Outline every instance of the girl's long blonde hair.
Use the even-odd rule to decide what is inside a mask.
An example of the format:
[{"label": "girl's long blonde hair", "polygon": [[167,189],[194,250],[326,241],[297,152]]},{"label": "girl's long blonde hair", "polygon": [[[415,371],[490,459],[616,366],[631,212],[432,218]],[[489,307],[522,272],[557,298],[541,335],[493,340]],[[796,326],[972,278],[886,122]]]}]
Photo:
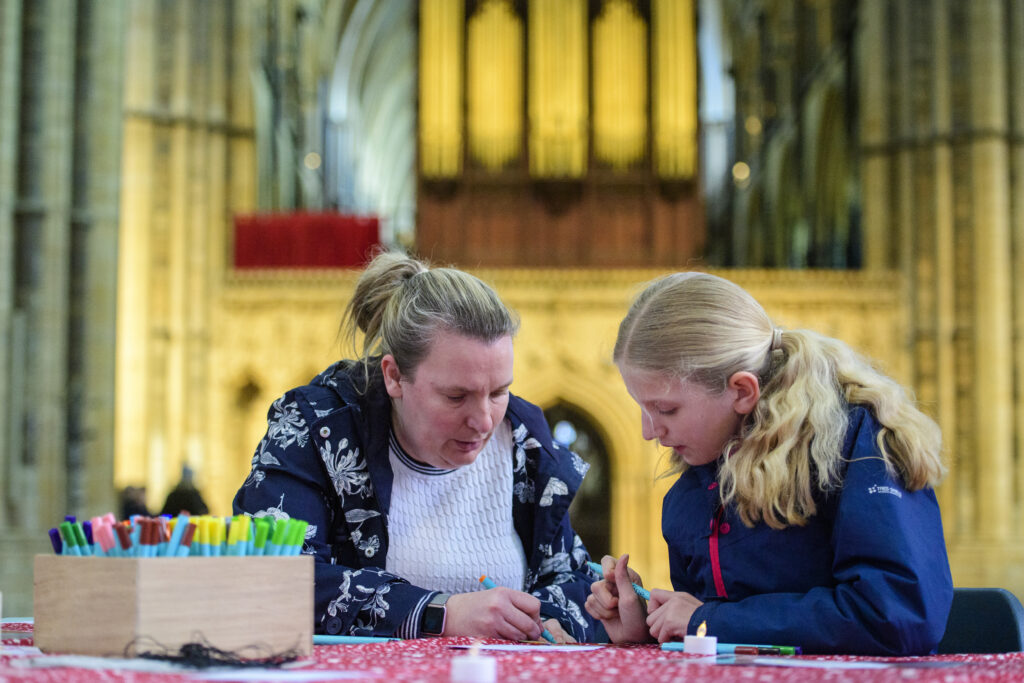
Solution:
[{"label": "girl's long blonde hair", "polygon": [[[652,282],[636,299],[620,326],[614,352],[615,363],[696,383],[713,392],[724,391],[733,373],[749,371],[760,379],[761,396],[753,412],[748,415],[739,434],[725,446],[719,477],[723,504],[735,504],[744,523],[751,525],[761,520],[774,528],[804,524],[816,511],[815,490],[828,491],[841,485],[842,448],[848,425],[848,406],[867,405],[882,426],[877,441],[882,458],[910,491],[936,485],[946,473],[941,457],[941,433],[936,423],[917,408],[907,391],[843,342],[808,330],[778,330],[758,302],[735,283],[706,273],[676,273]],[[673,455],[673,472],[685,470],[685,464]]]}]

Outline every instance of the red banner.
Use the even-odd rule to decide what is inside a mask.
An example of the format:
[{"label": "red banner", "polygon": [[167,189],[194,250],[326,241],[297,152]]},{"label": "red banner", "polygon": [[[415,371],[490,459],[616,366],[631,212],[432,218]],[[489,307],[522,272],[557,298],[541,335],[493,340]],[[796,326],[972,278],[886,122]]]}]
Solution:
[{"label": "red banner", "polygon": [[239,269],[280,268],[361,268],[369,259],[373,248],[379,245],[379,220],[375,217],[351,216],[333,213],[293,213],[289,214],[259,214],[234,216],[234,267]]}]

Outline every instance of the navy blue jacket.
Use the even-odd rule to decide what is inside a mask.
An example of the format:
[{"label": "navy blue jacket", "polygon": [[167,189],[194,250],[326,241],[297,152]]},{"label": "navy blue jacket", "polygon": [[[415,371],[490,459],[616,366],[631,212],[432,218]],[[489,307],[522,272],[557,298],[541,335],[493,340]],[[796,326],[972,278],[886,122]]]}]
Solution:
[{"label": "navy blue jacket", "polygon": [[[387,517],[390,506],[393,475],[387,454],[392,405],[377,374],[365,395],[355,391],[352,375],[362,372],[344,360],[329,367],[308,385],[291,390],[273,403],[268,414],[268,429],[253,458],[251,472],[234,499],[234,513],[300,519],[311,522],[302,551],[315,555],[315,631],[329,634],[418,636],[419,616],[429,599],[438,592],[429,586],[416,586],[385,570],[388,548]],[[540,408],[511,395],[505,418],[511,422],[514,446],[508,457],[513,468],[513,521],[527,557],[526,590],[540,599],[543,618],[557,618],[565,631],[581,642],[594,639],[594,622],[582,607],[594,577],[587,567],[588,553],[570,525],[568,507],[589,466],[576,454],[555,444]]]},{"label": "navy blue jacket", "polygon": [[871,413],[863,407],[852,407],[843,450],[845,473],[840,490],[817,496],[818,512],[804,525],[775,530],[762,523],[746,528],[733,508],[722,511],[717,482],[717,462],[685,471],[664,498],[662,529],[669,548],[673,589],[688,592],[706,603],[693,614],[687,629],[691,634],[706,620],[708,633],[722,642],[802,646],[805,653],[844,653],[900,656],[933,653],[944,632],[953,592],[938,504],[931,488],[910,492],[887,472],[875,441],[880,427]]}]

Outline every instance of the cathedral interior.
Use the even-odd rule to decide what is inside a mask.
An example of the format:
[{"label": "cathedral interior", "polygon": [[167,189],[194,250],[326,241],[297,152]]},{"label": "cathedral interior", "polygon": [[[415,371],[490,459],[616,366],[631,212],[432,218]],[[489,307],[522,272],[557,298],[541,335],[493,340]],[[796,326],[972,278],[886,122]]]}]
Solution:
[{"label": "cathedral interior", "polygon": [[231,498],[246,476],[272,400],[349,352],[338,343],[338,322],[369,248],[378,243],[469,270],[493,285],[523,320],[516,344],[514,392],[541,406],[558,435],[593,466],[573,509],[574,523],[593,555],[627,552],[649,586],[671,585],[660,525],[667,453],[641,438],[640,413],[623,388],[610,354],[618,323],[641,285],[667,272],[700,268],[747,287],[782,327],[808,327],[847,341],[909,387],[942,429],[948,475],[937,490],[955,585],[1024,589],[1024,5],[1016,0],[374,0],[2,0],[0,10],[0,579],[6,615],[32,615],[32,555],[50,552],[46,531],[69,514],[87,517],[115,510],[123,487],[144,487],[148,507],[157,510],[184,466],[191,468],[213,514],[230,514]]}]

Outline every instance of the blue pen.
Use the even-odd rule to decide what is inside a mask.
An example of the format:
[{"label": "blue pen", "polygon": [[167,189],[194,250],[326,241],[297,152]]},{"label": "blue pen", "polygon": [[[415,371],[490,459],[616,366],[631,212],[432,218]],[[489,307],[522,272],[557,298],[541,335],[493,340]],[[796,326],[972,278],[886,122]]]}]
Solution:
[{"label": "blue pen", "polygon": [[402,639],[391,637],[356,636],[336,635],[327,635],[313,634],[313,645],[320,645],[351,644],[360,644],[398,641]]},{"label": "blue pen", "polygon": [[[646,600],[650,600],[650,591],[635,583],[632,583],[633,591],[640,597]],[[590,568],[596,573],[603,578],[603,571],[602,566],[592,561],[587,563]]]},{"label": "blue pen", "polygon": [[173,532],[166,548],[166,556],[173,557],[177,557],[180,542],[186,527],[189,525],[190,515],[182,513],[177,516]]},{"label": "blue pen", "polygon": [[[486,575],[482,575],[479,579],[486,589],[491,589],[498,586]],[[542,627],[543,629],[541,635],[548,643],[556,644],[557,642],[548,629]]]},{"label": "blue pen", "polygon": [[[771,654],[780,655],[798,655],[803,653],[800,646],[786,646],[764,645],[748,644],[716,643],[716,654],[746,654],[767,655]],[[685,652],[684,642],[678,641],[661,643],[661,651],[676,651]]]},{"label": "blue pen", "polygon": [[55,553],[59,555],[62,554],[63,544],[60,535],[59,529],[55,528],[50,528],[49,533],[50,541]]},{"label": "blue pen", "polygon": [[80,523],[83,530],[85,540],[90,552],[90,554],[99,557],[103,557],[107,555],[100,544],[99,546],[98,540],[94,535],[93,525],[91,521],[84,521]]}]

